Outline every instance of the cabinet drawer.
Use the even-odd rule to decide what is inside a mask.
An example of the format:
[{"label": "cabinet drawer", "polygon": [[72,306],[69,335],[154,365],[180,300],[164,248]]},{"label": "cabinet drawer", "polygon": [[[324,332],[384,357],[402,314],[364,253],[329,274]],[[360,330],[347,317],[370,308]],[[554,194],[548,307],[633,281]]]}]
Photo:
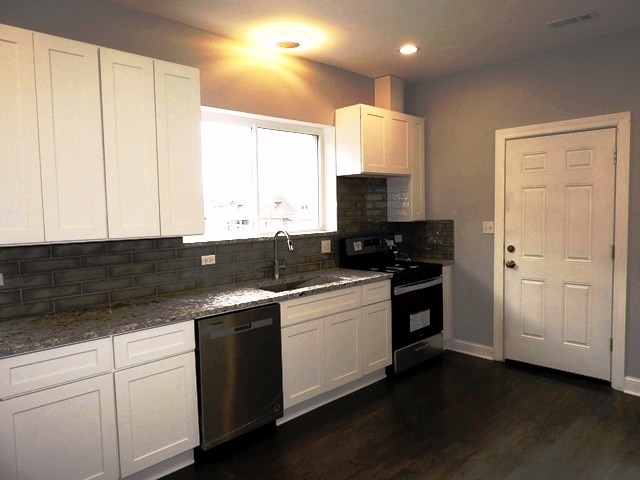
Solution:
[{"label": "cabinet drawer", "polygon": [[370,284],[362,285],[362,305],[366,305],[376,303],[383,301],[389,300],[391,295],[390,292],[390,281],[383,281]]},{"label": "cabinet drawer", "polygon": [[353,287],[319,294],[287,301],[281,303],[281,326],[283,327],[309,320],[326,316],[335,313],[360,307],[361,303],[361,287]]},{"label": "cabinet drawer", "polygon": [[105,338],[97,340],[11,357],[0,360],[0,398],[3,398],[49,387],[102,373],[110,372],[113,367],[113,359],[110,339]]},{"label": "cabinet drawer", "polygon": [[119,335],[113,337],[115,368],[118,369],[155,360],[195,349],[194,321],[188,321]]}]

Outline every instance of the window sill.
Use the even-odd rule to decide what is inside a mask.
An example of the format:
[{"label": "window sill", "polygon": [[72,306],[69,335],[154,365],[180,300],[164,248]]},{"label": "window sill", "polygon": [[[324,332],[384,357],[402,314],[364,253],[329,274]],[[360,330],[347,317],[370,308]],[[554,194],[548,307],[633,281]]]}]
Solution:
[{"label": "window sill", "polygon": [[[201,246],[221,245],[268,241],[273,241],[273,235],[268,236],[250,237],[243,238],[210,240],[194,241],[187,240],[191,237],[183,237],[183,245],[196,247]],[[317,238],[337,235],[337,231],[333,230],[331,231],[297,232],[288,232],[291,238]]]}]

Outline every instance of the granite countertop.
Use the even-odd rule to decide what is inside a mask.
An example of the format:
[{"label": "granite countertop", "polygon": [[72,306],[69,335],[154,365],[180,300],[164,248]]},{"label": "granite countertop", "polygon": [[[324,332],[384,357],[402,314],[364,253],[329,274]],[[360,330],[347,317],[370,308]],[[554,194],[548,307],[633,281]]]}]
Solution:
[{"label": "granite countertop", "polygon": [[[167,296],[152,300],[148,299],[123,303],[107,307],[82,309],[64,312],[11,319],[0,321],[0,358],[106,337],[126,332],[168,324],[291,299],[297,297],[365,284],[390,278],[390,274],[336,268],[303,275],[292,275],[279,281],[269,280],[245,286],[237,286],[208,290],[202,292]],[[297,280],[310,279],[323,276],[327,283],[277,293],[260,289],[265,286]]]},{"label": "granite countertop", "polygon": [[434,263],[438,263],[442,265],[443,266],[449,266],[453,264],[454,260],[437,259],[426,257],[413,257],[412,255],[411,260],[422,262]]}]

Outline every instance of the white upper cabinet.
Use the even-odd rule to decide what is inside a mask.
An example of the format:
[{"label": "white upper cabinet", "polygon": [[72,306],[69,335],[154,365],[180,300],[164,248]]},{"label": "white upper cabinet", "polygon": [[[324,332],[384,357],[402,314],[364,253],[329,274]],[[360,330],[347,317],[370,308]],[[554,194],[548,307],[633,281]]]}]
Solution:
[{"label": "white upper cabinet", "polygon": [[388,133],[387,166],[392,173],[406,174],[411,172],[410,143],[410,139],[411,117],[402,113],[390,111],[388,122]]},{"label": "white upper cabinet", "polygon": [[338,175],[357,175],[361,174],[380,175],[407,175],[411,174],[409,154],[409,116],[381,108],[362,104],[336,109],[336,143],[337,169]]},{"label": "white upper cabinet", "polygon": [[336,109],[336,150],[338,175],[374,175],[387,177],[388,221],[414,221],[425,220],[425,197],[424,118],[362,104]]},{"label": "white upper cabinet", "polygon": [[34,47],[42,187],[46,241],[64,241],[102,239],[107,238],[106,203],[104,177],[104,167],[98,47],[49,35],[34,33]]},{"label": "white upper cabinet", "polygon": [[15,243],[40,242],[44,240],[44,233],[38,139],[34,65],[33,58],[33,39],[32,32],[0,24],[0,105],[0,173],[0,244]]},{"label": "white upper cabinet", "polygon": [[410,129],[410,147],[411,169],[411,211],[412,221],[422,220],[426,220],[425,181],[425,162],[424,137],[425,133],[424,118],[412,117]]},{"label": "white upper cabinet", "polygon": [[204,217],[201,174],[200,111],[200,89],[198,69],[152,59],[128,53],[101,48],[101,64],[109,238],[123,238],[199,234],[204,233]]},{"label": "white upper cabinet", "polygon": [[200,124],[200,78],[198,69],[157,60],[154,63],[155,75],[158,169],[160,200],[161,232],[162,236],[204,234],[204,214],[201,157]]},{"label": "white upper cabinet", "polygon": [[200,130],[200,79],[197,69],[0,24],[0,66],[3,72],[0,81],[0,167],[5,174],[0,177],[0,245],[204,234]]},{"label": "white upper cabinet", "polygon": [[411,172],[411,176],[404,176],[388,177],[387,182],[387,198],[388,206],[387,213],[388,221],[420,221],[426,219],[425,196],[425,168],[424,145],[424,118],[408,116],[409,128],[409,153]]},{"label": "white upper cabinet", "polygon": [[154,61],[149,58],[109,49],[100,48],[100,67],[102,94],[106,183],[109,238],[128,238],[160,235],[160,216],[159,211],[154,82]]}]

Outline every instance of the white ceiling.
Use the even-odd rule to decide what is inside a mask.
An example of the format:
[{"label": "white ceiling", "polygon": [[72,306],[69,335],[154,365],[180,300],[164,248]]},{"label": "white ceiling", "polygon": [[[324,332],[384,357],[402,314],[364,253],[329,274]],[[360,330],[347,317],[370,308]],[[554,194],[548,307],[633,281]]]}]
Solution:
[{"label": "white ceiling", "polygon": [[[640,0],[161,0],[110,0],[120,5],[161,16],[245,43],[251,42],[248,36],[251,29],[276,21],[294,21],[320,30],[325,38],[324,44],[297,54],[312,60],[341,68],[373,78],[388,75],[400,77],[409,82],[473,68],[559,47],[571,43],[640,27]],[[591,10],[597,13],[597,18],[558,29],[547,27],[546,23]],[[399,45],[411,41],[419,45],[420,51],[412,57],[402,57],[396,52]]]}]

